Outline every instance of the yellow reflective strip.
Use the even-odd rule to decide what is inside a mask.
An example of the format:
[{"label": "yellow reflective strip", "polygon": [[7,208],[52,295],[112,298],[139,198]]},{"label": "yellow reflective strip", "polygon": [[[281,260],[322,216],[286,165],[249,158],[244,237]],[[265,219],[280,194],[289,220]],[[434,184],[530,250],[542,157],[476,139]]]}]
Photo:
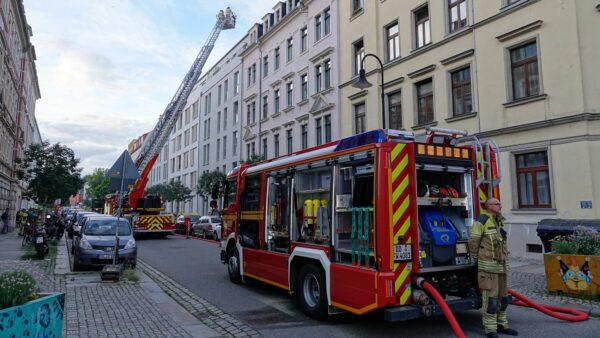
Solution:
[{"label": "yellow reflective strip", "polygon": [[397,144],[392,150],[391,155],[391,159],[393,160],[398,156],[405,146],[405,144]]},{"label": "yellow reflective strip", "polygon": [[411,288],[406,288],[402,295],[401,294],[400,301],[400,305],[406,304],[407,301],[411,293]]},{"label": "yellow reflective strip", "polygon": [[410,201],[410,196],[406,196],[406,197],[402,203],[394,213],[393,218],[393,223],[391,224],[396,224],[401,217],[407,209],[409,205]]},{"label": "yellow reflective strip", "polygon": [[410,227],[410,221],[411,219],[409,215],[404,223],[397,233],[396,233],[394,237],[396,245],[398,242],[398,237],[401,236],[405,235],[405,234],[408,230]]},{"label": "yellow reflective strip", "polygon": [[399,197],[404,191],[407,187],[409,182],[409,175],[406,175],[402,181],[397,188],[393,191],[392,198],[392,203],[395,203],[396,201]]},{"label": "yellow reflective strip", "polygon": [[398,277],[395,282],[395,292],[397,292],[402,284],[404,283],[407,277],[410,272],[410,269],[405,268],[409,266],[408,265],[407,263],[406,267],[402,269],[402,271]]}]

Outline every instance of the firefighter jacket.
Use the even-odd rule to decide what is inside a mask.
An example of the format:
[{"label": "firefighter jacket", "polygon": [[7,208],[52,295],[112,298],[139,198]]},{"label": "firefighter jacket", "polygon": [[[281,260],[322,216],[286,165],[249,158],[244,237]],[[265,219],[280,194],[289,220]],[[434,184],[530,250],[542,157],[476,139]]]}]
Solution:
[{"label": "firefighter jacket", "polygon": [[477,263],[479,271],[493,273],[498,273],[505,274],[508,270],[508,253],[506,237],[506,232],[503,225],[504,218],[500,215],[494,217],[483,210],[473,225],[469,242],[469,250],[472,256]]}]

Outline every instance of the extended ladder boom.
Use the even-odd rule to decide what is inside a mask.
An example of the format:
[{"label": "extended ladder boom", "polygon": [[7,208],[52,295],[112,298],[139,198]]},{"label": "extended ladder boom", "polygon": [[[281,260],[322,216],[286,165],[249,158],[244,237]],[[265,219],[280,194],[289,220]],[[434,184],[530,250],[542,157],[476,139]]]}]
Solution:
[{"label": "extended ladder boom", "polygon": [[175,123],[179,117],[193,88],[194,84],[196,83],[221,31],[225,29],[231,29],[235,27],[235,17],[229,8],[225,12],[221,11],[217,17],[217,21],[206,43],[202,48],[198,55],[172,99],[159,119],[158,123],[149,135],[141,150],[140,154],[135,163],[140,172],[155,154],[158,154],[165,143]]}]

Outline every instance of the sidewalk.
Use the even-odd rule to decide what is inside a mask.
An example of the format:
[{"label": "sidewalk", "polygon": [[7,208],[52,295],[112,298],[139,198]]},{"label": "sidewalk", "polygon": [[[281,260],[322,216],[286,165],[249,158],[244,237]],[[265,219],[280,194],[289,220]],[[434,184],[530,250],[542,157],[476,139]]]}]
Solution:
[{"label": "sidewalk", "polygon": [[33,275],[41,292],[62,292],[66,293],[65,308],[65,321],[63,327],[63,337],[219,337],[218,333],[204,324],[192,315],[170,297],[151,279],[144,274],[140,269],[136,269],[141,280],[137,283],[129,282],[106,283],[101,281],[99,270],[86,273],[70,273],[69,260],[65,239],[61,240],[57,246],[56,262],[49,260],[20,260],[24,251],[21,247],[21,238],[13,232],[6,235],[0,235],[0,273],[20,269],[26,270]]},{"label": "sidewalk", "polygon": [[556,294],[551,294],[547,291],[546,284],[545,271],[543,259],[533,259],[517,257],[511,257],[510,266],[508,287],[543,305],[551,305],[576,309],[587,313],[592,317],[600,317],[600,301],[597,297],[596,300],[588,299],[582,299]]}]

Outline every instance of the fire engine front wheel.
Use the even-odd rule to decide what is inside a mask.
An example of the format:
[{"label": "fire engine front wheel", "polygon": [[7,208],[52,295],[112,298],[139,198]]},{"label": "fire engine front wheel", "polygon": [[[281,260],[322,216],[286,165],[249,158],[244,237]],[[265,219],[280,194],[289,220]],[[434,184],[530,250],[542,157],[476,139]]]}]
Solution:
[{"label": "fire engine front wheel", "polygon": [[319,267],[310,263],[302,267],[300,271],[297,287],[300,305],[304,312],[311,317],[320,318],[325,317],[327,313],[327,294],[325,280],[323,272]]},{"label": "fire engine front wheel", "polygon": [[240,265],[239,254],[236,247],[231,247],[228,253],[228,272],[230,280],[234,283],[237,284],[241,283]]}]

